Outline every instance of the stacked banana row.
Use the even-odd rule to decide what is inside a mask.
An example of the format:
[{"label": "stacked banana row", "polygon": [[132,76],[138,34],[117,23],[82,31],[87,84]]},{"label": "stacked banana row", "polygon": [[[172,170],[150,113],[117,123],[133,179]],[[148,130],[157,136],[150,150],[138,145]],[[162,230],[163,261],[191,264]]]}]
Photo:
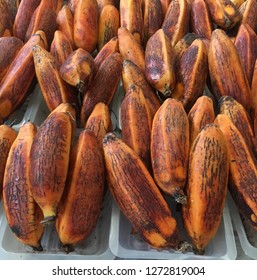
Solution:
[{"label": "stacked banana row", "polygon": [[[257,230],[257,146],[255,141],[257,132],[256,94],[257,86],[257,0],[178,0],[132,1],[76,0],[66,2],[55,0],[25,0],[16,2],[16,14],[13,20],[7,1],[0,0],[0,9],[4,16],[0,23],[0,45],[3,55],[0,61],[0,117],[4,121],[24,102],[35,82],[39,84],[50,113],[39,129],[32,123],[25,123],[17,133],[5,125],[1,125],[1,154],[4,160],[1,164],[4,205],[8,222],[16,237],[22,242],[38,250],[42,250],[40,242],[45,226],[54,222],[62,244],[68,250],[89,235],[95,227],[99,216],[106,179],[114,199],[137,233],[152,247],[186,251],[189,245],[184,239],[169,206],[170,203],[179,204],[185,229],[195,254],[204,254],[205,248],[214,237],[220,225],[228,187],[244,218]],[[121,138],[114,134],[110,116],[109,108],[121,80],[125,95],[120,108]],[[78,140],[75,135],[78,128],[80,132]]]}]

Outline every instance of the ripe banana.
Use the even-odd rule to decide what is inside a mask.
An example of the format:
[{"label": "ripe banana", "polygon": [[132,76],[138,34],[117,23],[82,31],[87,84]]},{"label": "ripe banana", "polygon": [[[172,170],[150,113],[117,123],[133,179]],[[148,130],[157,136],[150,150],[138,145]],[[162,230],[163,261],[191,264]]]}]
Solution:
[{"label": "ripe banana", "polygon": [[104,155],[107,172],[108,185],[115,200],[120,209],[136,231],[141,235],[146,242],[155,248],[161,248],[180,249],[182,244],[178,228],[177,223],[161,193],[147,169],[136,153],[121,140],[116,137],[113,133],[108,133],[103,140]]},{"label": "ripe banana", "polygon": [[228,0],[205,0],[208,9],[210,13],[211,18],[214,24],[225,30],[231,29],[233,27],[241,20],[241,13],[240,15],[239,10],[237,7],[232,1]]},{"label": "ripe banana", "polygon": [[220,128],[225,137],[228,151],[229,159],[229,168],[230,172],[229,183],[229,189],[230,193],[234,200],[237,206],[239,211],[246,221],[257,230],[257,200],[256,196],[257,188],[256,181],[257,183],[257,162],[252,152],[247,145],[242,135],[227,115],[220,114],[216,117],[215,122]]},{"label": "ripe banana", "polygon": [[175,56],[174,61],[175,59],[175,66],[176,72],[178,67],[178,66],[183,55],[196,38],[196,35],[193,33],[187,33],[184,37],[177,42],[174,47]]},{"label": "ripe banana", "polygon": [[248,24],[256,33],[257,31],[257,1],[255,0],[246,0],[240,7],[239,11],[242,17],[240,23],[243,24]]},{"label": "ripe banana", "polygon": [[0,40],[0,50],[1,48],[0,57],[0,84],[2,80],[7,71],[11,64],[14,60],[20,50],[23,46],[23,43],[19,38],[15,37],[11,36],[13,37],[1,37]]},{"label": "ripe banana", "polygon": [[160,0],[145,0],[144,3],[143,24],[143,28],[142,43],[143,47],[145,47],[148,40],[157,30],[161,28],[164,18],[164,14],[162,6]]},{"label": "ripe banana", "polygon": [[190,151],[188,173],[188,182],[186,188],[186,194],[188,198],[188,203],[182,206],[182,211],[183,223],[187,233],[191,240],[195,254],[204,254],[205,249],[216,234],[222,218],[222,214],[226,198],[229,172],[229,159],[226,144],[226,140],[218,126],[213,124],[207,124],[200,132],[193,143]]},{"label": "ripe banana", "polygon": [[56,228],[61,242],[68,251],[70,251],[72,246],[85,239],[90,235],[96,226],[100,213],[104,190],[105,174],[105,170],[103,156],[99,146],[98,145],[96,137],[92,131],[88,130],[83,130],[80,134],[75,147],[72,149],[71,160],[67,181],[64,193],[58,207],[58,215],[56,221]]},{"label": "ripe banana", "polygon": [[37,80],[47,105],[50,111],[54,110],[60,103],[66,103],[66,102],[70,103],[76,107],[78,107],[78,98],[65,81],[61,77],[59,71],[59,66],[54,56],[49,52],[38,45],[35,45],[32,50],[33,53],[35,69]]},{"label": "ripe banana", "polygon": [[165,33],[169,38],[173,47],[176,43],[188,33],[189,29],[189,22],[190,8],[189,3],[185,0],[173,0],[170,4],[167,11],[163,22],[162,27]]},{"label": "ripe banana", "polygon": [[252,152],[253,150],[253,143],[254,135],[252,121],[248,113],[243,106],[232,97],[230,96],[222,96],[219,101],[218,103],[219,109],[219,114],[223,114],[227,115],[232,122],[236,127],[242,135],[247,145]]},{"label": "ripe banana", "polygon": [[119,52],[118,40],[117,36],[115,36],[106,43],[103,47],[97,54],[94,60],[95,64],[95,72],[97,72],[100,66],[104,61],[109,56],[113,53],[115,52]]},{"label": "ripe banana", "polygon": [[121,26],[118,30],[118,35],[119,51],[122,56],[123,60],[129,60],[136,64],[144,73],[145,69],[145,53],[141,44],[139,43],[128,29]]},{"label": "ripe banana", "polygon": [[189,124],[187,115],[181,102],[171,98],[167,98],[156,113],[153,120],[151,135],[151,159],[154,179],[156,183],[163,192],[173,197],[175,201],[182,204],[186,203],[186,198],[184,194],[184,189],[187,177],[187,170],[189,151]]},{"label": "ripe banana", "polygon": [[40,243],[44,231],[40,221],[42,217],[42,213],[32,196],[31,187],[29,179],[29,157],[31,146],[37,130],[36,126],[32,123],[28,122],[21,126],[18,134],[10,149],[6,164],[6,167],[4,175],[3,190],[3,195],[4,207],[8,223],[12,231],[17,239],[24,244],[31,246],[34,250],[41,251],[43,249]]},{"label": "ripe banana", "polygon": [[190,146],[191,147],[193,142],[201,130],[205,125],[213,123],[215,119],[215,115],[214,106],[213,100],[209,97],[205,95],[203,95],[198,98],[193,106],[189,112],[188,115],[189,124]]},{"label": "ripe banana", "polygon": [[13,33],[15,37],[17,37],[23,41],[25,41],[25,36],[34,12],[38,6],[40,4],[41,0],[22,0],[19,6],[18,7],[13,26]]},{"label": "ripe banana", "polygon": [[87,89],[94,75],[95,68],[94,65],[94,60],[90,53],[85,50],[81,48],[78,48],[70,54],[61,66],[60,69],[60,75],[64,81],[68,83],[70,85],[77,88],[79,91],[79,93],[83,95]]},{"label": "ripe banana", "polygon": [[0,117],[4,119],[16,110],[24,101],[29,93],[28,90],[30,86],[35,75],[34,63],[33,60],[32,47],[37,44],[43,48],[47,48],[47,43],[45,33],[42,31],[38,31],[33,35],[27,43],[22,47],[9,68],[0,84]]},{"label": "ripe banana", "polygon": [[16,139],[17,133],[14,129],[4,124],[3,124],[1,125],[0,126],[0,155],[1,159],[0,164],[0,200],[2,199],[3,189],[3,183],[5,168],[9,152],[12,145],[15,139]]},{"label": "ripe banana", "polygon": [[160,107],[161,103],[157,96],[155,91],[149,84],[146,79],[144,74],[136,64],[129,60],[125,60],[124,62],[123,60],[122,73],[122,84],[125,92],[127,92],[130,86],[135,85],[141,88],[148,104],[149,104],[151,112],[152,117],[152,119],[155,114],[159,107]]},{"label": "ripe banana", "polygon": [[254,68],[255,61],[257,57],[257,36],[256,34],[251,27],[247,24],[241,24],[240,26],[234,43],[237,50],[238,55],[239,55],[242,66],[246,74],[249,84],[250,85],[251,85]]},{"label": "ripe banana", "polygon": [[121,104],[120,111],[120,118],[122,133],[122,141],[126,144],[136,152],[145,165],[150,172],[151,169],[150,147],[151,135],[151,122],[152,124],[151,116],[148,105],[146,101],[142,91],[139,87],[131,86],[128,93],[127,93]]},{"label": "ripe banana", "polygon": [[177,67],[177,83],[175,88],[171,96],[180,100],[188,113],[189,109],[190,110],[199,96],[203,95],[204,90],[207,78],[208,70],[208,56],[207,51],[205,45],[201,39],[195,39],[189,47],[181,58]]},{"label": "ripe banana", "polygon": [[135,38],[140,45],[142,43],[143,23],[143,15],[141,7],[141,2],[143,1],[125,0],[120,0],[119,13],[120,11],[120,27],[128,29],[130,32]]},{"label": "ripe banana", "polygon": [[217,29],[213,31],[208,54],[208,58],[209,72],[212,86],[212,90],[217,100],[222,96],[227,95],[231,96],[244,106],[248,110],[250,109],[252,101],[250,87],[239,57],[235,46],[233,43],[223,30]]},{"label": "ripe banana", "polygon": [[72,47],[68,39],[65,34],[61,31],[60,30],[56,30],[54,34],[54,37],[52,42],[50,46],[50,53],[55,57],[56,61],[60,68],[63,63],[65,62],[68,57],[73,51]]},{"label": "ripe banana", "polygon": [[121,77],[122,67],[122,59],[120,53],[113,53],[102,63],[99,69],[94,78],[90,84],[88,89],[85,93],[85,95],[83,99],[83,103],[81,109],[80,117],[81,125],[84,126],[89,116],[92,112],[96,104],[100,102],[104,102],[108,107],[111,102],[118,86]]},{"label": "ripe banana", "polygon": [[71,45],[73,50],[75,50],[74,35],[74,18],[72,13],[68,5],[66,4],[64,4],[58,14],[56,20],[57,26],[56,28],[64,33],[66,33],[65,34]]},{"label": "ripe banana", "polygon": [[97,46],[98,35],[98,31],[99,17],[97,1],[95,0],[78,0],[75,7],[74,16],[74,42],[77,48],[82,48],[90,53],[94,51]]},{"label": "ripe banana", "polygon": [[190,26],[193,33],[194,33],[201,38],[204,38],[211,39],[212,32],[214,29],[214,27],[208,10],[208,6],[204,0],[194,0],[191,5],[191,9]]},{"label": "ripe banana", "polygon": [[107,42],[118,34],[119,22],[120,19],[119,14],[119,10],[113,5],[106,5],[102,10],[99,16],[99,21],[98,40],[97,45],[98,53]]},{"label": "ripe banana", "polygon": [[69,103],[62,103],[56,107],[51,113],[50,111],[49,117],[51,114],[55,114],[57,112],[63,112],[67,114],[70,118],[72,125],[72,138],[73,140],[76,132],[77,123],[76,114],[76,108],[72,105]]},{"label": "ripe banana", "polygon": [[42,0],[38,6],[35,10],[32,16],[27,30],[25,36],[25,41],[28,41],[31,36],[39,30],[43,30],[45,32],[47,39],[48,45],[50,46],[53,39],[57,24],[56,21],[57,14],[56,9],[56,1]]},{"label": "ripe banana", "polygon": [[108,107],[105,103],[101,102],[100,102],[95,105],[95,106],[86,123],[84,128],[87,130],[92,130],[95,135],[98,141],[98,143],[102,150],[102,141],[104,137],[108,132],[112,132],[113,131],[113,127],[109,108]]},{"label": "ripe banana", "polygon": [[72,143],[72,121],[69,114],[67,113],[56,111],[48,116],[39,128],[32,144],[29,160],[30,166],[30,178],[32,194],[35,200],[43,212],[44,218],[41,222],[44,226],[55,221],[57,208],[64,190],[68,169],[71,145]]},{"label": "ripe banana", "polygon": [[166,97],[170,97],[174,89],[176,84],[176,80],[174,60],[175,54],[174,50],[170,43],[168,36],[164,33],[163,29],[159,29],[155,34],[151,36],[146,45],[145,54],[145,76],[150,85],[160,92]]}]

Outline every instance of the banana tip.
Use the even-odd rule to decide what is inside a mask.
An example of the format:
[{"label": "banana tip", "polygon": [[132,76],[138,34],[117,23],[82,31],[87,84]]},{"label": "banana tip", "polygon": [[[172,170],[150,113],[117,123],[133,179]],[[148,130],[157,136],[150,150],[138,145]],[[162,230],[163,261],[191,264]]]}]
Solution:
[{"label": "banana tip", "polygon": [[74,251],[74,247],[73,246],[69,244],[64,244],[66,245],[63,245],[64,252],[68,254],[73,251]]}]

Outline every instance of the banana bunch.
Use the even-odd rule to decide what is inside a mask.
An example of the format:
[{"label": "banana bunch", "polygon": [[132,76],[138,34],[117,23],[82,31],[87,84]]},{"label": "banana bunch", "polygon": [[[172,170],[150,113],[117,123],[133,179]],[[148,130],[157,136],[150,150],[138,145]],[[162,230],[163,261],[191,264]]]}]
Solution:
[{"label": "banana bunch", "polygon": [[[158,249],[166,248],[181,251],[188,250],[188,245],[181,237],[181,229],[169,206],[179,204],[184,229],[196,254],[203,254],[219,228],[227,192],[232,193],[241,215],[257,230],[257,200],[253,193],[257,192],[256,164],[257,146],[257,0],[157,0],[151,1],[119,0],[65,0],[24,0],[11,7],[8,1],[0,0],[0,122],[4,122],[24,102],[35,82],[39,84],[50,114],[36,131],[32,124],[21,127],[19,133],[0,125],[0,141],[3,145],[0,180],[3,190],[3,198],[8,222],[16,237],[25,244],[41,251],[40,239],[43,233],[43,225],[54,222],[61,242],[68,252],[78,243],[89,236],[97,224],[106,181],[117,204],[136,232],[151,246]],[[109,107],[121,82],[125,94],[118,112],[121,128],[121,137],[114,135]],[[11,199],[18,188],[23,188],[26,195],[23,203],[16,199],[21,211],[34,212],[26,218],[30,224],[14,217]],[[19,169],[14,168],[14,157],[20,157]],[[14,179],[22,173],[28,184]],[[23,140],[21,136],[27,128],[29,132]]]}]

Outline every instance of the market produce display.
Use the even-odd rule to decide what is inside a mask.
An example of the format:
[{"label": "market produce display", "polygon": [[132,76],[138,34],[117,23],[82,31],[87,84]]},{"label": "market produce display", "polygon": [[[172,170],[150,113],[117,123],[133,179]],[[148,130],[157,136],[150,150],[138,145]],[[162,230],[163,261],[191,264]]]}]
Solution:
[{"label": "market produce display", "polygon": [[[73,0],[28,0],[16,1],[0,0],[0,153],[1,157],[0,188],[7,222],[13,234],[20,243],[37,251],[44,250],[41,240],[47,227],[54,225],[63,251],[70,252],[90,236],[99,221],[105,196],[109,193],[120,210],[131,225],[133,232],[154,250],[171,250],[180,254],[189,251],[197,255],[202,255],[219,230],[228,192],[231,194],[242,217],[253,229],[257,230],[257,111],[257,0]],[[34,85],[38,85],[49,112],[43,122],[38,126],[29,120],[16,130],[7,126],[8,120],[34,93]],[[120,107],[114,113],[119,124],[118,128],[112,123],[111,105],[121,87],[124,94]]]}]

